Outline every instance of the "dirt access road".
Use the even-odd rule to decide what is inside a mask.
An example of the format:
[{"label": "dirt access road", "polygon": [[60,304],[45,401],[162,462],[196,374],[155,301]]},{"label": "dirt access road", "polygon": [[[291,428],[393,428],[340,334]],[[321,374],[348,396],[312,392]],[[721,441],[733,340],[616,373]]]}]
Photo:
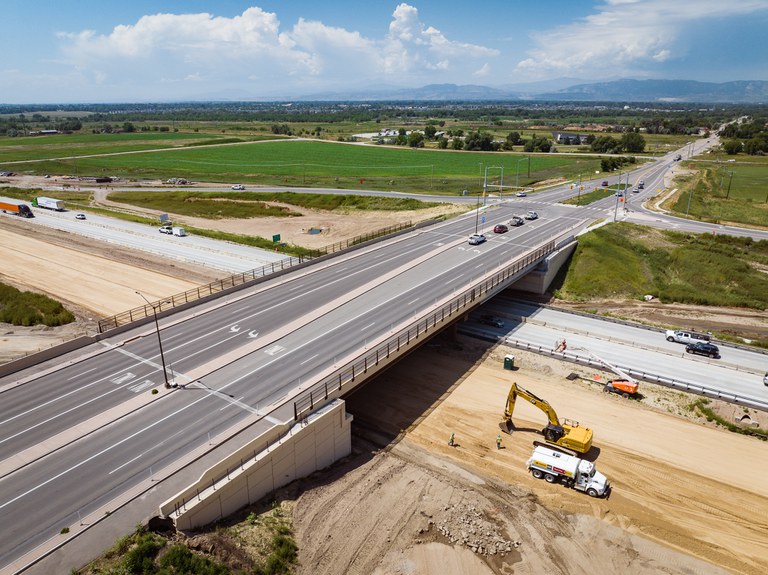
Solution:
[{"label": "dirt access road", "polygon": [[[356,456],[290,487],[302,573],[533,573],[723,573],[768,573],[768,461],[765,442],[724,432],[686,419],[688,398],[644,385],[645,403],[631,402],[564,379],[572,366],[514,351],[521,369],[509,372],[501,368],[504,349],[488,350],[488,344],[444,335],[394,367],[349,399],[349,411],[356,416]],[[40,277],[29,277],[3,266],[2,282],[9,276],[55,296],[65,292],[86,318],[95,315],[94,301],[114,312],[134,305],[121,299],[126,292],[159,284],[155,298],[167,295],[166,280],[203,283],[205,272],[160,261],[52,233],[35,248],[43,261],[66,262],[71,270],[81,269],[84,275],[63,281],[61,272],[35,265]],[[544,414],[520,401],[514,418],[518,431],[503,438],[503,449],[497,451],[494,442],[509,385],[513,380],[550,401],[561,416],[576,418],[595,430],[596,464],[615,486],[609,500],[594,500],[581,493],[533,480],[524,469],[536,430],[544,425]],[[27,254],[29,235],[16,232],[17,249]],[[91,291],[83,285],[104,278],[104,288]],[[85,265],[84,253],[96,256],[99,262]],[[458,447],[446,445],[451,432],[456,434]],[[99,265],[98,274],[88,274],[91,265]],[[36,342],[36,332],[21,337]]]}]

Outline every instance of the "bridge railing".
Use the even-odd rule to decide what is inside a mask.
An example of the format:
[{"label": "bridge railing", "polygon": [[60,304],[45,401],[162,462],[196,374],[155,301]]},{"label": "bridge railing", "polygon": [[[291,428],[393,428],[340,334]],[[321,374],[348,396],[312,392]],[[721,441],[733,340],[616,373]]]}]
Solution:
[{"label": "bridge railing", "polygon": [[153,314],[153,309],[158,313],[234,288],[316,258],[340,252],[372,240],[381,238],[433,222],[433,220],[414,225],[411,220],[374,230],[356,237],[312,250],[306,255],[288,257],[255,269],[233,275],[166,298],[125,311],[110,317],[99,320],[98,324],[99,334],[149,317]]},{"label": "bridge railing", "polygon": [[507,266],[476,285],[467,288],[441,307],[390,337],[380,344],[352,362],[340,368],[297,396],[294,401],[294,417],[297,421],[304,418],[317,407],[322,405],[331,398],[340,395],[341,391],[370,369],[377,367],[381,361],[389,360],[391,354],[398,355],[401,349],[410,346],[412,342],[432,334],[466,312],[478,299],[492,291],[497,291],[500,285],[507,284],[512,277],[540,262],[545,257],[556,250],[555,242],[553,239],[514,261]]},{"label": "bridge railing", "polygon": [[153,315],[153,309],[158,313],[204,298],[247,283],[259,278],[290,268],[309,259],[305,256],[285,258],[259,268],[236,274],[227,277],[157,301],[153,303],[140,306],[98,321],[99,334],[110,330],[149,317]]}]

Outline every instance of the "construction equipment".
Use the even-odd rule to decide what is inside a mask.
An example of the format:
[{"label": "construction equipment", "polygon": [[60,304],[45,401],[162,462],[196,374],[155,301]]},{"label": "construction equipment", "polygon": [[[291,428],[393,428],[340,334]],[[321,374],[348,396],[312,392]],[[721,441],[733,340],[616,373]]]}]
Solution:
[{"label": "construction equipment", "polygon": [[538,479],[544,478],[548,483],[560,482],[574,489],[585,492],[592,497],[601,497],[607,495],[610,489],[610,484],[606,477],[595,469],[594,463],[544,447],[538,445],[527,462],[527,467],[534,477]]},{"label": "construction equipment", "polygon": [[626,398],[637,394],[639,389],[639,382],[624,371],[605,360],[584,347],[571,348],[573,349],[585,351],[589,354],[589,356],[603,365],[619,377],[615,379],[608,380],[604,386],[603,391],[616,393],[621,395]]},{"label": "construction equipment", "polygon": [[[504,416],[504,423],[509,431],[512,425],[512,417],[517,397],[520,396],[546,413],[549,421],[547,425],[542,429],[542,433],[547,443],[554,445],[563,451],[572,455],[579,453],[586,453],[591,449],[593,433],[590,428],[582,427],[575,421],[564,419],[560,421],[556,413],[549,403],[513,382],[508,395]],[[541,444],[539,441],[533,444]]]}]

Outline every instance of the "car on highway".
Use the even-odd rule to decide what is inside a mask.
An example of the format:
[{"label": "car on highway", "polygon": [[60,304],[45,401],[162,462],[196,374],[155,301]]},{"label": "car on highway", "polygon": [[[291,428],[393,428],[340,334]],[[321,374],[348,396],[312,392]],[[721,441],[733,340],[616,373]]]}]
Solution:
[{"label": "car on highway", "polygon": [[245,186],[241,184],[234,184],[236,185],[232,185],[231,188],[232,190],[236,190],[240,191],[245,190]]},{"label": "car on highway", "polygon": [[500,328],[504,328],[504,322],[499,318],[495,316],[491,315],[483,315],[480,320],[481,323],[494,327]]},{"label": "car on highway", "polygon": [[520,191],[516,193],[516,197],[527,197],[527,193],[523,191]]},{"label": "car on highway", "polygon": [[512,218],[509,222],[510,227],[511,226],[519,226],[524,224],[524,218],[520,216],[516,215],[512,217]]},{"label": "car on highway", "polygon": [[538,215],[536,211],[528,211],[525,217],[525,219],[529,220],[533,220],[538,219],[539,216]]},{"label": "car on highway", "polygon": [[471,245],[478,245],[486,241],[488,239],[482,234],[474,234],[469,237],[468,242]]},{"label": "car on highway", "polygon": [[637,188],[639,187],[635,187],[631,190],[633,194],[634,193],[638,193],[641,191]]},{"label": "car on highway", "polygon": [[75,215],[75,219],[81,220],[85,220],[86,219],[86,215],[82,213],[79,213]]},{"label": "car on highway", "polygon": [[715,345],[707,342],[696,342],[686,345],[685,351],[689,353],[707,356],[711,358],[720,358],[719,348]]},{"label": "car on highway", "polygon": [[507,226],[503,224],[499,224],[495,226],[494,225],[493,231],[494,233],[501,234],[505,233],[509,230],[508,226]]},{"label": "car on highway", "polygon": [[603,180],[600,186],[605,188],[609,186],[609,182],[607,180]]},{"label": "car on highway", "polygon": [[623,197],[624,194],[623,191],[619,190],[621,191],[617,191],[615,195],[617,197]]},{"label": "car on highway", "polygon": [[637,188],[640,189],[644,189],[644,180],[639,180],[638,185],[637,183]]},{"label": "car on highway", "polygon": [[163,226],[159,228],[158,227],[159,232],[165,234],[169,234],[169,235],[173,234],[173,230],[172,226]]},{"label": "car on highway", "polygon": [[763,378],[763,382],[765,386],[768,386],[768,372],[766,372],[765,376]]}]

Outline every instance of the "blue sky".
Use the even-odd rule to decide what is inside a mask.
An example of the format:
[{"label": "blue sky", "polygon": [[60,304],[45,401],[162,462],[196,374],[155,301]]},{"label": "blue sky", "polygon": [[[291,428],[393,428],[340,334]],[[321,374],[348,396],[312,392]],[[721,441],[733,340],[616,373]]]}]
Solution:
[{"label": "blue sky", "polygon": [[477,84],[504,88],[568,78],[572,84],[623,78],[687,79],[705,81],[768,80],[768,43],[763,39],[768,26],[768,0],[475,0],[412,0],[405,2],[378,0],[152,0],[3,0],[3,26],[0,45],[0,103],[144,102],[207,99],[286,99],[325,92],[359,91],[372,87],[416,87],[436,83]]}]

